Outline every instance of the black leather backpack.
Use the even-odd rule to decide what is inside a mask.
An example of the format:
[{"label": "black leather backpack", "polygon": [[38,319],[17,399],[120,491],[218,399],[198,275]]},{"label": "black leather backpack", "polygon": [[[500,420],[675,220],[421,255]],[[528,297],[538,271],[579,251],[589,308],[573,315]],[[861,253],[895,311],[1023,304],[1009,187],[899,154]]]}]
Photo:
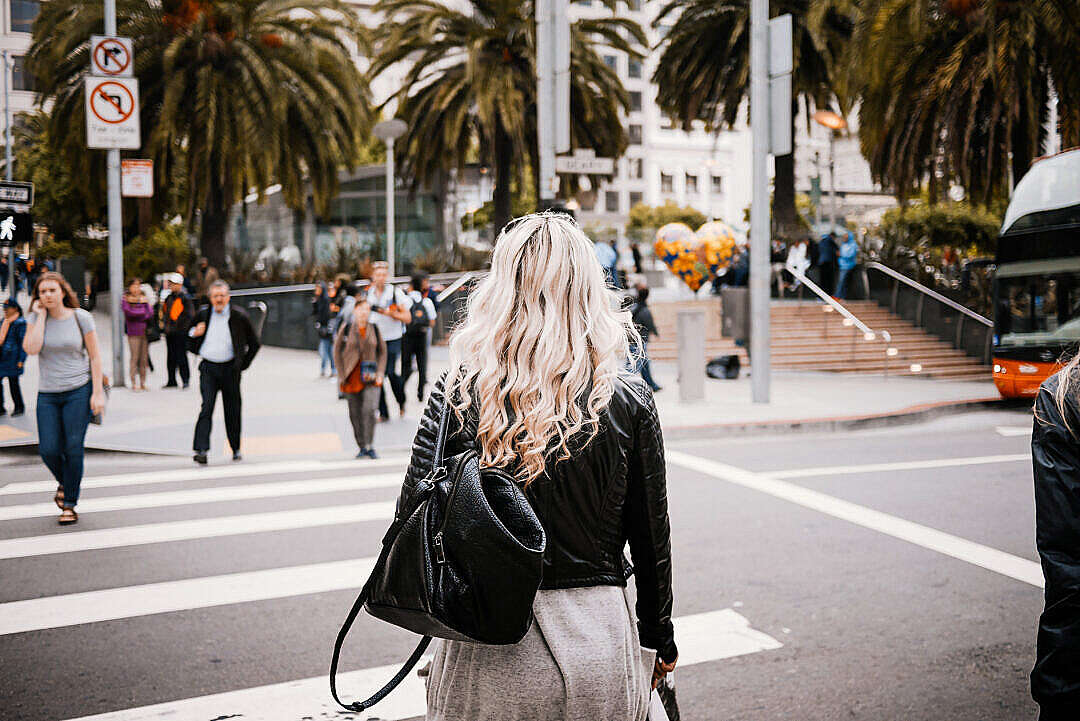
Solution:
[{"label": "black leather backpack", "polygon": [[[541,578],[546,536],[541,523],[512,476],[496,468],[481,468],[475,450],[443,459],[450,404],[448,391],[441,413],[432,469],[413,489],[404,510],[392,524],[383,539],[381,552],[370,577],[353,605],[337,637],[330,670],[330,685],[333,698],[346,709],[359,712],[375,705],[394,689],[418,662],[433,637],[493,644],[512,644],[522,640],[532,623],[532,606]],[[335,679],[342,644],[361,607],[374,616],[424,636],[402,668],[383,688],[366,700],[345,704],[338,696]]]}]

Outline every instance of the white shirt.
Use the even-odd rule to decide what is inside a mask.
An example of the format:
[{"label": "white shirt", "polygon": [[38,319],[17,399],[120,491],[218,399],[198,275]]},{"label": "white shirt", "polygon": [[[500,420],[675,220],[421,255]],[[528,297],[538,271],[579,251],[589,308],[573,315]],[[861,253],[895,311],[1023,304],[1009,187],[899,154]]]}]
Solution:
[{"label": "white shirt", "polygon": [[[395,303],[400,309],[407,311],[410,305],[404,292],[387,282],[381,294],[376,294],[373,287],[369,286],[367,298],[372,306],[380,306],[385,310]],[[393,341],[401,338],[404,331],[404,324],[384,313],[380,313],[373,310],[370,315],[369,322],[377,326],[384,341]]]},{"label": "white shirt", "polygon": [[217,363],[224,363],[234,359],[234,351],[229,327],[230,309],[227,305],[224,310],[219,312],[211,308],[204,339],[199,352],[200,357],[205,360]]}]

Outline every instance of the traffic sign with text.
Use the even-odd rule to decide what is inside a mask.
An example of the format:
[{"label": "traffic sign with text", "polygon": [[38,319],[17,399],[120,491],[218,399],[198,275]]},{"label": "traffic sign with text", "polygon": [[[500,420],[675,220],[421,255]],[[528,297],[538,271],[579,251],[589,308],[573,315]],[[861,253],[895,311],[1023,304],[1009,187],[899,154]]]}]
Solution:
[{"label": "traffic sign with text", "polygon": [[614,158],[599,157],[589,154],[578,154],[571,156],[557,156],[556,161],[556,172],[566,174],[610,175],[614,173]]},{"label": "traffic sign with text", "polygon": [[135,197],[148,198],[153,197],[153,160],[147,159],[122,159],[121,164],[121,188],[123,197]]},{"label": "traffic sign with text", "polygon": [[138,81],[130,78],[115,78],[87,77],[85,83],[87,134],[87,147],[94,149],[138,149],[141,144],[139,108]]},{"label": "traffic sign with text", "polygon": [[133,77],[134,58],[133,53],[133,44],[131,38],[102,36],[91,36],[91,74],[103,77]]},{"label": "traffic sign with text", "polygon": [[0,204],[9,204],[29,206],[33,204],[34,192],[34,186],[32,182],[12,181],[0,181]]}]

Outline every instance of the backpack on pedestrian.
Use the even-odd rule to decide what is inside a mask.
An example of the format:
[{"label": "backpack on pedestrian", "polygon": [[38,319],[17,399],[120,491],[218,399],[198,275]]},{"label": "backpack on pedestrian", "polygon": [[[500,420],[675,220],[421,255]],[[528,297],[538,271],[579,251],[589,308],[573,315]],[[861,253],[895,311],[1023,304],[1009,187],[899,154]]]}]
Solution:
[{"label": "backpack on pedestrian", "polygon": [[423,298],[413,301],[410,310],[410,319],[405,328],[405,334],[412,338],[417,338],[424,337],[431,326],[431,318],[428,313],[423,304]]}]

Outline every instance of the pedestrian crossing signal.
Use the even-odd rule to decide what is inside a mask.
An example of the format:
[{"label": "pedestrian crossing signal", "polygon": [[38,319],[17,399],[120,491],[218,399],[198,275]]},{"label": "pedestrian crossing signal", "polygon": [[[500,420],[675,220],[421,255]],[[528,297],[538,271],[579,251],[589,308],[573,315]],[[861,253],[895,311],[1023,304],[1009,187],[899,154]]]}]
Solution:
[{"label": "pedestrian crossing signal", "polygon": [[10,247],[29,243],[33,238],[33,227],[32,218],[30,213],[13,212],[0,210],[0,247]]}]

